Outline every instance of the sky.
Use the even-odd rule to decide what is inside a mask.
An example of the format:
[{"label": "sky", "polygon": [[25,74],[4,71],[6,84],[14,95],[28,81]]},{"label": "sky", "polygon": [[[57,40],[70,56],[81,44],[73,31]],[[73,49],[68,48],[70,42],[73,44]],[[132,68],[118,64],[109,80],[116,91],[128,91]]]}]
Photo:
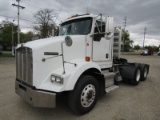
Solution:
[{"label": "sky", "polygon": [[[127,20],[126,29],[130,32],[130,36],[133,41],[134,41],[134,45],[138,45],[142,46],[143,45],[144,35],[144,31],[145,25],[147,29],[146,34],[145,45],[152,45],[159,46],[160,44],[160,0],[20,0],[20,5],[25,7],[25,9],[20,9],[20,27],[22,32],[25,32],[31,30],[35,24],[35,20],[34,15],[38,10],[47,8],[53,10],[53,16],[58,16],[57,17],[53,17],[53,20],[58,24],[65,19],[72,15],[79,14],[83,14],[88,12],[92,14],[96,14],[97,15],[101,13],[105,16],[110,16],[114,17],[114,25],[117,26],[122,26],[122,28],[124,24],[124,20],[125,16],[127,16]],[[15,19],[14,24],[17,24],[17,8],[12,6],[13,3],[17,4],[16,0],[0,0],[0,22],[4,20],[7,20],[11,22]]]}]

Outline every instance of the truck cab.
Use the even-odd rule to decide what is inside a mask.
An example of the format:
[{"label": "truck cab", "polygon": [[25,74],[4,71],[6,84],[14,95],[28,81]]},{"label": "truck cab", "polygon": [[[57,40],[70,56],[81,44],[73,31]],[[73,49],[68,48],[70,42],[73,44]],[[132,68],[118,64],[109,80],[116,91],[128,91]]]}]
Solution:
[{"label": "truck cab", "polygon": [[79,114],[83,114],[87,113],[92,110],[95,105],[97,101],[99,96],[114,89],[118,88],[117,83],[125,79],[129,79],[133,85],[138,85],[140,80],[145,80],[147,76],[149,69],[149,65],[145,64],[135,63],[128,63],[127,60],[120,58],[121,42],[121,29],[117,27],[114,27],[113,21],[113,17],[104,17],[100,14],[101,15],[95,15],[86,14],[82,15],[76,15],[69,18],[63,21],[60,25],[59,31],[59,35],[55,37],[48,38],[42,39],[20,44],[16,50],[16,93],[24,99],[28,103],[36,107],[45,107],[56,108],[56,99],[57,95],[62,93],[67,92],[68,96],[68,103],[72,111]]},{"label": "truck cab", "polygon": [[[80,40],[84,42],[85,42],[85,57],[87,57],[91,60],[96,63],[101,67],[99,68],[108,68],[112,66],[112,60],[113,54],[112,50],[113,50],[111,47],[113,43],[113,28],[114,30],[113,23],[113,18],[109,17],[105,18],[101,16],[87,15],[81,15],[83,16],[72,17],[63,22],[60,27],[60,31],[59,35],[67,35],[72,36],[77,35],[75,36],[82,35],[86,38]],[[106,23],[110,24],[111,25],[106,25]],[[100,48],[102,49],[99,49]]]}]

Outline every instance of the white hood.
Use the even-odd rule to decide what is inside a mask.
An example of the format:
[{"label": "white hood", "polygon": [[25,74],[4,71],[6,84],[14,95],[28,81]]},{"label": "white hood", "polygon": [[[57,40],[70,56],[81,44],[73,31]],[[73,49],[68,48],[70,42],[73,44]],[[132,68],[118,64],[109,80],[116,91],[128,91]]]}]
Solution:
[{"label": "white hood", "polygon": [[[55,52],[59,54],[59,55],[62,54],[61,43],[64,41],[65,37],[66,36],[57,36],[59,37],[55,37],[43,39],[32,41],[22,45],[25,47],[28,47],[32,49],[33,61],[33,85],[37,87],[37,89],[44,80],[50,79],[50,75],[57,71],[58,69],[62,68],[62,56],[57,57],[49,59],[47,59],[47,58],[56,56],[54,55],[44,55],[44,52]],[[73,42],[72,46],[68,47],[64,44],[63,43],[64,55],[64,60],[69,62],[70,61],[77,59],[85,59],[85,36],[83,35],[76,35],[74,36],[70,36]],[[45,62],[41,60],[46,57],[46,61]],[[61,74],[64,72],[62,71],[60,74]]]}]

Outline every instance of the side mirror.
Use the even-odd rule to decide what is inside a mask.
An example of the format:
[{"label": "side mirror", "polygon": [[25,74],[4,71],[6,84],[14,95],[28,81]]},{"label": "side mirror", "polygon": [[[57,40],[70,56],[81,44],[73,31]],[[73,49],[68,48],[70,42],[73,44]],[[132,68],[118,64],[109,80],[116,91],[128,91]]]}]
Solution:
[{"label": "side mirror", "polygon": [[113,33],[109,32],[107,34],[106,32],[106,37],[107,39],[111,39],[113,37]]},{"label": "side mirror", "polygon": [[72,44],[73,43],[71,37],[70,36],[66,36],[65,38],[65,42],[66,46],[70,47]]},{"label": "side mirror", "polygon": [[105,25],[106,29],[105,27],[106,37],[107,39],[111,39],[113,37],[114,29],[114,23],[113,25],[114,21],[113,17],[106,17],[106,27]]}]

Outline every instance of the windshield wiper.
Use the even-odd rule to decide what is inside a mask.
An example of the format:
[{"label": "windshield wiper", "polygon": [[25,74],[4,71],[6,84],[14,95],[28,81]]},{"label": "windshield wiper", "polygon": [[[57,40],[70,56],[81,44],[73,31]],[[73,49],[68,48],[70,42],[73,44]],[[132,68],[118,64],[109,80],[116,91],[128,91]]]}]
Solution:
[{"label": "windshield wiper", "polygon": [[67,30],[67,33],[70,34],[72,25],[71,23]]},{"label": "windshield wiper", "polygon": [[[67,33],[70,34],[72,25],[70,24],[68,27],[67,30],[62,33],[63,36],[65,34],[66,35]],[[66,33],[66,34],[65,33]]]}]

